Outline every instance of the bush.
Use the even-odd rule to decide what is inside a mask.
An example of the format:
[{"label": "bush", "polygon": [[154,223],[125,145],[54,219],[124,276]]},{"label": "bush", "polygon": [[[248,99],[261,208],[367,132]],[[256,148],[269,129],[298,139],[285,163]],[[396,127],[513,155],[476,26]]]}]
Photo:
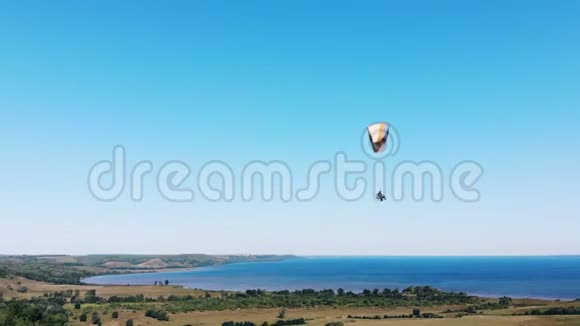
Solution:
[{"label": "bush", "polygon": [[82,313],[79,318],[79,321],[84,322],[86,322],[88,318],[86,313]]},{"label": "bush", "polygon": [[477,309],[473,306],[469,306],[466,310],[465,308],[465,312],[472,314],[477,313]]},{"label": "bush", "polygon": [[306,322],[304,318],[298,318],[300,319],[283,320],[279,320],[272,324],[272,326],[277,326],[296,325],[301,325],[306,324]]},{"label": "bush", "polygon": [[341,322],[333,322],[325,324],[325,326],[343,326],[345,325]]},{"label": "bush", "polygon": [[159,310],[155,310],[151,309],[146,311],[145,316],[148,317],[156,319],[160,321],[168,321],[169,319],[167,312]]},{"label": "bush", "polygon": [[512,303],[512,299],[509,297],[504,296],[499,299],[499,304],[501,305],[505,305],[505,306],[513,304]]},{"label": "bush", "polygon": [[95,311],[92,315],[91,322],[93,325],[97,325],[101,322],[101,318],[99,314],[96,312]]},{"label": "bush", "polygon": [[81,308],[81,304],[79,303],[75,303],[74,308],[76,310],[80,310]]},{"label": "bush", "polygon": [[230,321],[222,323],[222,326],[257,326],[255,323],[246,321],[244,322],[239,322]]},{"label": "bush", "polygon": [[119,317],[119,313],[117,311],[113,311],[111,316],[113,319],[117,319]]},{"label": "bush", "polygon": [[281,308],[277,316],[277,318],[281,319],[285,318],[286,314],[286,312],[285,308]]},{"label": "bush", "polygon": [[131,319],[130,319],[126,321],[125,326],[134,326],[133,320]]},{"label": "bush", "polygon": [[19,293],[27,293],[29,290],[29,288],[25,286],[20,286],[15,290]]}]

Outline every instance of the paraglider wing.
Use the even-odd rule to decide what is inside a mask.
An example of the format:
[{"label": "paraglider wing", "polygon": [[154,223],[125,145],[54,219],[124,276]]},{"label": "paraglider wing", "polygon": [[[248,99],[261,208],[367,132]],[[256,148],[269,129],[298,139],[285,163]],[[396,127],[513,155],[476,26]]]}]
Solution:
[{"label": "paraglider wing", "polygon": [[372,147],[374,153],[378,153],[383,151],[385,149],[388,136],[389,128],[388,124],[383,122],[379,122],[381,123],[376,123],[368,126],[368,131],[369,139],[371,143]]}]

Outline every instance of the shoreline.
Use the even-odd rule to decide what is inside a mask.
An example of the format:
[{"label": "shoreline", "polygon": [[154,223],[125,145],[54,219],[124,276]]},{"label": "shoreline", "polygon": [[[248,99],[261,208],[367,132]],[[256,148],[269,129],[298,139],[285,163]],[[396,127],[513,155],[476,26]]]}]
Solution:
[{"label": "shoreline", "polygon": [[[526,300],[533,300],[571,302],[576,302],[579,298],[554,297],[538,296],[532,296],[513,294],[497,294],[481,292],[472,292],[457,290],[453,291],[446,289],[428,285],[417,285],[409,285],[413,287],[422,286],[429,286],[436,289],[450,292],[465,293],[469,296],[485,299],[497,299],[505,296],[513,299]],[[175,283],[167,285],[168,286],[177,287],[189,290],[195,290],[213,292],[237,292],[242,293],[249,290],[264,290],[268,292],[285,291],[289,291],[291,292],[299,290],[307,289],[307,287],[300,288],[284,289],[253,288],[235,289],[216,289],[201,287],[192,287],[182,284]],[[82,280],[83,286],[124,287],[122,286],[133,287],[144,287],[157,286],[152,284],[138,283],[119,284],[111,283],[88,283],[84,280],[96,277],[101,277],[116,276],[121,274],[107,274],[87,278]],[[343,290],[347,291],[351,291],[358,294],[362,293],[364,290],[349,289],[348,287],[342,287]],[[315,288],[316,291],[327,290],[337,291],[340,288]],[[145,274],[155,274],[154,272],[152,273],[142,273]],[[161,287],[166,285],[156,285]]]}]

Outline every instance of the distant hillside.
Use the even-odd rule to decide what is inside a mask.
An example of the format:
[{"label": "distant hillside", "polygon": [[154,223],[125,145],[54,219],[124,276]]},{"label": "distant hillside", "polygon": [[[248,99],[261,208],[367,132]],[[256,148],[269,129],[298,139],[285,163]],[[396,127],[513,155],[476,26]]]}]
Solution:
[{"label": "distant hillside", "polygon": [[82,278],[101,274],[124,273],[135,271],[155,271],[182,268],[187,268],[243,262],[276,261],[295,258],[295,256],[259,255],[218,255],[184,254],[182,255],[94,255],[80,256],[58,255],[28,256],[0,256],[0,278],[11,276],[19,276],[34,280],[63,284],[80,284]]}]

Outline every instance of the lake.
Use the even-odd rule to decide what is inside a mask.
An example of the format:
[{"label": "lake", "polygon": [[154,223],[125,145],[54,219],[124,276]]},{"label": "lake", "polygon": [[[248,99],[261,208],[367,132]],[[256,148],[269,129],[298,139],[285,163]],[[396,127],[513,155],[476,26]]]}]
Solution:
[{"label": "lake", "polygon": [[169,280],[170,284],[209,290],[244,290],[248,289],[291,290],[308,288],[319,289],[336,289],[341,288],[352,291],[360,291],[364,289],[403,288],[413,285],[429,285],[446,291],[460,291],[475,295],[488,296],[503,296],[554,299],[573,299],[580,298],[580,256],[543,256],[541,257],[304,257],[275,262],[241,263],[198,268],[188,271],[115,275],[105,275],[88,278],[83,281],[90,284],[151,285],[156,281]]}]

